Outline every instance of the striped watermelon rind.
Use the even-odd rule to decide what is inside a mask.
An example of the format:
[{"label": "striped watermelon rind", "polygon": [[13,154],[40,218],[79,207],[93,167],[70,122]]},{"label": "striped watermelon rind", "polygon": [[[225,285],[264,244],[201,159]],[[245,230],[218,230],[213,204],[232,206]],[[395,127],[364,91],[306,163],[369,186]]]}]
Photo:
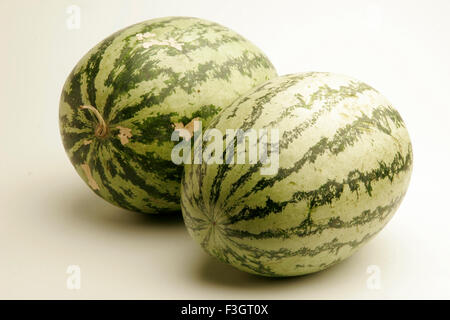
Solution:
[{"label": "striped watermelon rind", "polygon": [[276,175],[266,176],[260,174],[261,164],[217,164],[185,165],[181,194],[182,210],[185,223],[191,236],[211,255],[244,271],[265,276],[294,276],[320,271],[348,257],[381,230],[392,217],[405,195],[411,175],[413,158],[411,142],[405,125],[399,114],[383,96],[365,83],[345,76],[328,73],[310,72],[277,77],[266,82],[238,100],[215,117],[208,127],[218,129],[225,135],[225,129],[279,129],[279,147],[280,167]]},{"label": "striped watermelon rind", "polygon": [[212,117],[246,91],[275,76],[276,72],[267,57],[251,43],[236,33],[218,24],[200,19],[187,17],[168,17],[143,22],[126,28],[115,33],[101,42],[86,54],[75,67],[65,83],[60,100],[60,129],[65,149],[79,175],[97,195],[116,205],[130,210],[148,213],[170,212],[179,210],[180,185],[182,166],[176,166],[171,160],[171,151],[174,144],[170,138],[176,124],[187,124],[196,117],[206,125]]}]

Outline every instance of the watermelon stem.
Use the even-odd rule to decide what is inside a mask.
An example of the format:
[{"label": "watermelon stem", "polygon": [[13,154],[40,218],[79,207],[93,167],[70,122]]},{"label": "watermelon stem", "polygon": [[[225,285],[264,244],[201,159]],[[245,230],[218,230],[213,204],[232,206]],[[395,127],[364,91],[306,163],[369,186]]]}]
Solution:
[{"label": "watermelon stem", "polygon": [[100,113],[95,107],[87,105],[83,105],[79,107],[82,109],[87,109],[93,112],[96,117],[98,121],[98,125],[95,131],[95,136],[100,137],[98,138],[103,138],[107,135],[108,129],[107,125]]}]

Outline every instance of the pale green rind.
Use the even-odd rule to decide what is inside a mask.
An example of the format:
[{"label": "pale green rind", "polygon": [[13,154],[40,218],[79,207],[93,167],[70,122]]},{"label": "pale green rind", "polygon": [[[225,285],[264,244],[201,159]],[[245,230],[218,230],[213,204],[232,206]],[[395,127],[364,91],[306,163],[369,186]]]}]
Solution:
[{"label": "pale green rind", "polygon": [[406,193],[412,171],[412,149],[408,133],[399,114],[382,95],[368,85],[349,77],[327,73],[303,73],[275,78],[259,86],[224,110],[209,124],[224,134],[226,129],[278,129],[280,133],[280,169],[275,176],[261,176],[260,165],[186,165],[182,186],[182,210],[186,225],[192,237],[199,242],[208,253],[244,271],[266,276],[293,276],[319,271],[347,258],[382,229],[392,217]]}]

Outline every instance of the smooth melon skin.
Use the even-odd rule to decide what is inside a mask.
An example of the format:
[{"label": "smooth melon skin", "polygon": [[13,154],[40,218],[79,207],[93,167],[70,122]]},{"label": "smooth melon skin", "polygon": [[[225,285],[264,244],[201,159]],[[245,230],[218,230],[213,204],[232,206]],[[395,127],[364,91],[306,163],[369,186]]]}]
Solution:
[{"label": "smooth melon skin", "polygon": [[277,75],[275,69],[265,55],[251,43],[236,33],[216,23],[190,17],[168,17],[143,22],[120,30],[104,40],[87,53],[74,68],[64,86],[60,101],[60,130],[66,152],[79,175],[96,194],[115,205],[131,210],[148,213],[160,213],[180,211],[180,184],[183,167],[171,162],[171,150],[176,143],[170,140],[175,127],[182,127],[197,118],[206,126],[211,118],[245,92]]},{"label": "smooth melon skin", "polygon": [[261,175],[261,164],[216,164],[186,165],[181,190],[183,218],[190,234],[209,254],[243,271],[265,276],[294,276],[316,272],[327,268],[348,257],[380,231],[392,217],[406,193],[410,178],[413,158],[410,138],[400,115],[380,93],[364,83],[345,76],[328,73],[311,72],[282,76],[265,82],[221,112],[210,124],[210,128],[218,128],[224,135],[226,129],[260,129],[279,129],[279,171],[272,175]]}]

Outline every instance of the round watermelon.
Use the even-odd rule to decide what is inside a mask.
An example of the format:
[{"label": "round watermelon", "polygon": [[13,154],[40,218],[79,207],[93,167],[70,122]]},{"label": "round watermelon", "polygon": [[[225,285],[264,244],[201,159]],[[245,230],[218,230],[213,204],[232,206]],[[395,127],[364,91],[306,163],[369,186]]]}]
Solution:
[{"label": "round watermelon", "polygon": [[211,118],[243,93],[276,75],[274,68],[268,59],[258,48],[238,34],[216,23],[190,17],[168,17],[143,22],[118,31],[101,42],[86,54],[73,69],[64,86],[60,101],[60,130],[65,148],[77,172],[96,194],[114,204],[130,210],[148,213],[161,213],[179,210],[180,188],[182,168],[171,161],[171,150],[175,143],[170,139],[174,128],[184,127],[196,119],[207,125]]},{"label": "round watermelon", "polygon": [[[224,137],[229,129],[245,132],[266,130],[266,144],[257,144],[268,152],[256,162],[240,164],[236,162],[238,146],[247,142],[246,152],[250,150],[250,138],[225,140],[219,162],[186,165],[182,183],[182,212],[189,233],[211,255],[244,271],[265,276],[292,276],[312,273],[329,267],[348,257],[378,233],[392,217],[404,196],[410,180],[413,156],[410,138],[400,115],[380,93],[363,82],[341,75],[314,72],[289,75],[272,79],[257,87],[225,109],[210,123],[209,129],[219,130]],[[212,143],[205,132],[203,146],[204,150]],[[275,151],[278,156],[278,164],[267,161]],[[233,150],[232,157],[227,156],[227,150]],[[266,169],[270,166],[276,169],[271,172]],[[203,154],[207,161],[211,155]]]}]

